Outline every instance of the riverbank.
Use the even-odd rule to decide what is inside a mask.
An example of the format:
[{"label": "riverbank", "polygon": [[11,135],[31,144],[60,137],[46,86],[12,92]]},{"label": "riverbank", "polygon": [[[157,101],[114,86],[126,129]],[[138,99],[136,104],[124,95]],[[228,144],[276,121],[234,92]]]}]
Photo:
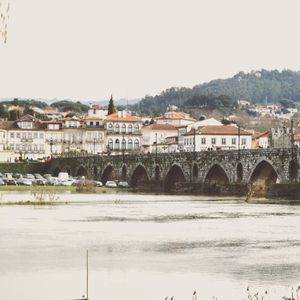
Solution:
[{"label": "riverbank", "polygon": [[[0,191],[36,191],[40,190],[49,191],[53,191],[62,192],[67,191],[77,193],[81,193],[77,191],[76,190],[76,186],[25,186],[7,185],[3,185],[5,186],[0,186]],[[130,188],[121,188],[99,187],[95,187],[94,190],[97,194],[98,193],[104,192],[102,193],[111,192],[115,192],[134,191]]]}]

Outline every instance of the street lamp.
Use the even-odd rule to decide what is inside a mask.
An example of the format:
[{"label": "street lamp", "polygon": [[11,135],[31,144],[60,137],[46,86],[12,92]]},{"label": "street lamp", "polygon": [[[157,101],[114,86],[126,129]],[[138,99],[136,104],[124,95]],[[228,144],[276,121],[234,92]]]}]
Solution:
[{"label": "street lamp", "polygon": [[291,137],[290,135],[291,141],[291,151],[293,155],[294,141],[293,126],[293,119],[291,119],[291,126],[290,133]]},{"label": "street lamp", "polygon": [[124,135],[122,137],[122,156],[123,162],[124,164],[124,159],[125,151],[126,141]]},{"label": "street lamp", "polygon": [[52,158],[52,149],[53,143],[53,139],[51,136],[50,141],[50,154]]},{"label": "street lamp", "polygon": [[195,159],[196,155],[195,157],[196,153],[196,142],[195,144],[196,140],[195,137],[196,139],[196,130],[197,129],[193,128],[193,140],[194,146],[193,144],[194,148],[193,146],[194,158]]},{"label": "street lamp", "polygon": [[96,152],[95,151],[96,139],[95,137],[93,140],[93,151],[94,157]]}]

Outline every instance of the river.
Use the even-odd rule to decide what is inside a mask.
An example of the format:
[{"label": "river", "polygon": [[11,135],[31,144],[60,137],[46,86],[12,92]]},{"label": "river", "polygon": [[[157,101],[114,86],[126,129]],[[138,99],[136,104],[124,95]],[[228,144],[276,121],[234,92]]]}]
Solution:
[{"label": "river", "polygon": [[[0,299],[17,300],[63,300],[81,298],[85,293],[85,261],[86,249],[89,249],[89,296],[91,300],[118,300],[122,299],[139,300],[162,300],[173,295],[175,300],[191,300],[193,291],[197,290],[197,299],[246,299],[248,294],[258,292],[262,294],[267,290],[264,299],[280,299],[284,295],[290,296],[292,286],[300,285],[300,205],[254,203],[249,204],[241,200],[236,200],[196,196],[123,194],[59,194],[61,204],[48,206],[12,205],[0,205]],[[11,199],[25,199],[31,195],[24,193],[12,193],[8,195]],[[245,290],[249,286],[250,292]]]}]

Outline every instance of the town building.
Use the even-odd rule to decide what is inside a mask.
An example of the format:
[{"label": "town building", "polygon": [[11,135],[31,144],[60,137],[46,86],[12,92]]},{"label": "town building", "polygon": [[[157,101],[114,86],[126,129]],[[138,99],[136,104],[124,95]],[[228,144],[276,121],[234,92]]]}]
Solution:
[{"label": "town building", "polygon": [[184,135],[184,147],[183,151],[188,152],[210,150],[228,150],[247,149],[251,149],[252,141],[252,134],[249,132],[236,126],[228,125],[223,125],[221,126],[204,126],[197,129],[193,129]]},{"label": "town building", "polygon": [[268,148],[270,147],[269,134],[270,136],[269,131],[266,131],[262,132],[254,132],[252,136],[252,148],[256,149],[257,148]]},{"label": "town building", "polygon": [[131,113],[125,110],[123,111],[119,111],[106,117],[105,121],[106,139],[106,149],[109,154],[115,154],[140,152],[141,150],[142,121],[139,117],[131,115]]},{"label": "town building", "polygon": [[157,118],[156,119],[156,123],[159,124],[167,124],[175,126],[181,126],[190,124],[195,122],[196,120],[190,117],[190,115],[186,113],[177,111],[168,111],[164,113],[164,115]]},{"label": "town building", "polygon": [[[156,145],[162,145],[168,137],[178,137],[178,131],[176,127],[172,125],[168,124],[150,124],[152,125],[144,126],[142,129],[142,144],[143,152],[146,153],[153,153],[156,151],[157,147]],[[178,145],[178,141],[177,139],[177,143]]]}]

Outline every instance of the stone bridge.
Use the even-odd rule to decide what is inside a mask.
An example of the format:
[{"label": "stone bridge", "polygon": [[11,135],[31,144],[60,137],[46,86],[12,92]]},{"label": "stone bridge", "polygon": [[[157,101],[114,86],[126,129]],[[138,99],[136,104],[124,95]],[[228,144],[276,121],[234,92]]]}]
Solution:
[{"label": "stone bridge", "polygon": [[193,153],[178,153],[138,155],[128,155],[106,156],[92,155],[84,156],[77,154],[66,154],[66,156],[55,157],[51,160],[50,173],[56,175],[63,170],[73,176],[84,176],[91,179],[100,180],[104,183],[109,180],[120,180],[127,181],[133,186],[147,186],[153,190],[162,190],[169,191],[173,189],[178,185],[191,185],[205,187],[209,189],[213,187],[238,183],[242,185],[270,186],[275,183],[294,182],[299,182],[299,167],[300,149],[296,148],[290,149],[266,149],[215,151],[205,151]]}]

